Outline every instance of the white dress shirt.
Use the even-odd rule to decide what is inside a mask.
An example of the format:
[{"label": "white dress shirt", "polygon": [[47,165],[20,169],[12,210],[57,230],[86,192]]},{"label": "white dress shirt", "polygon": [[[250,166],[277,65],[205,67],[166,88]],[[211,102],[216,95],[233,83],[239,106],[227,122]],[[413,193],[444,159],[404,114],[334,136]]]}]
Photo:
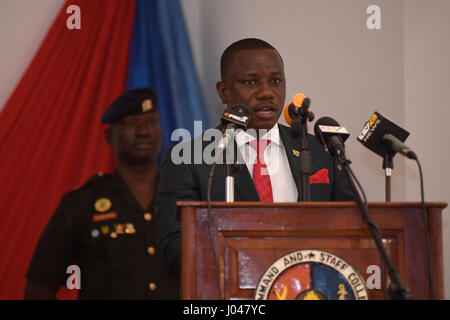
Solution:
[{"label": "white dress shirt", "polygon": [[[264,152],[264,161],[266,164],[270,177],[274,202],[297,202],[298,192],[290,167],[284,146],[279,134],[278,124],[275,124],[275,126],[259,138],[270,140]],[[253,166],[256,160],[257,152],[250,146],[248,142],[256,140],[255,136],[249,133],[249,131],[241,131],[236,134],[235,139],[239,150],[242,156],[245,161],[251,177],[253,177]]]}]

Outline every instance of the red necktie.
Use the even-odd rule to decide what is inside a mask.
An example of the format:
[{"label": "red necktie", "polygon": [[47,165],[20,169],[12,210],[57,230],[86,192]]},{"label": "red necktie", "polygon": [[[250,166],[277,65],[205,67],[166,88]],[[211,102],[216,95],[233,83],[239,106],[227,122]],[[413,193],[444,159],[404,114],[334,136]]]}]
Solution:
[{"label": "red necktie", "polygon": [[249,144],[251,147],[257,151],[257,155],[256,160],[253,167],[253,181],[257,192],[261,202],[273,202],[273,197],[271,185],[270,176],[266,165],[264,159],[264,152],[266,148],[270,142],[270,140],[261,139],[259,140],[250,141]]}]

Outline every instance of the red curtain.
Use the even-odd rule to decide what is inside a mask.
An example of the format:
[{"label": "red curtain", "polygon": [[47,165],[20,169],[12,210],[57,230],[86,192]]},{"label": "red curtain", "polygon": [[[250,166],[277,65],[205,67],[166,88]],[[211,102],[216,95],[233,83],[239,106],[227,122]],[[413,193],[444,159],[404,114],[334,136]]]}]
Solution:
[{"label": "red curtain", "polygon": [[[80,0],[66,2],[25,74],[0,114],[0,299],[22,299],[26,271],[40,234],[55,210],[63,194],[80,185],[89,177],[99,171],[108,172],[114,169],[112,151],[104,141],[104,127],[100,123],[101,115],[114,98],[124,90],[126,81],[129,50],[136,1],[110,0]],[[69,30],[65,23],[71,14],[65,13],[68,5],[78,5],[81,10],[81,30]]]}]

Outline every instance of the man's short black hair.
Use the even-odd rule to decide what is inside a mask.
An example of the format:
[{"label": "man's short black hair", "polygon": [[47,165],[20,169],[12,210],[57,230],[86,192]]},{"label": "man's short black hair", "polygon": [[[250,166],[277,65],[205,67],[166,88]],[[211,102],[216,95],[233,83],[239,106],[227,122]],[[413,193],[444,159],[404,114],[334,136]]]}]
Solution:
[{"label": "man's short black hair", "polygon": [[281,55],[279,53],[274,47],[267,42],[263,40],[256,38],[246,38],[237,41],[228,46],[224,51],[221,57],[220,63],[221,73],[221,79],[223,80],[227,69],[233,55],[240,51],[254,49],[268,49],[276,51],[280,57],[281,61],[282,61]]}]

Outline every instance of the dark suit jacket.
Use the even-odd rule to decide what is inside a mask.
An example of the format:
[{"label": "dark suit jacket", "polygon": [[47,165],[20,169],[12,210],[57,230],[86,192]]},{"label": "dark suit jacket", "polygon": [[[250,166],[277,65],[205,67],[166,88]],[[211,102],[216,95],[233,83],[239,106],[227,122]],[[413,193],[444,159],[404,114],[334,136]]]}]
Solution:
[{"label": "dark suit jacket", "polygon": [[[212,164],[192,164],[194,159],[194,143],[201,145],[203,151],[210,141],[203,142],[201,136],[183,145],[191,148],[191,164],[174,164],[171,158],[172,147],[167,150],[162,164],[160,182],[156,205],[156,211],[158,243],[164,266],[171,274],[176,275],[180,273],[180,226],[176,219],[176,201],[184,200],[207,201],[208,178]],[[329,183],[311,183],[310,188],[310,195],[311,201],[353,201],[353,195],[341,171],[337,170],[335,161],[313,135],[308,134],[309,149],[311,158],[312,175],[322,169],[327,169]],[[298,192],[298,201],[302,201],[302,187],[298,153],[295,151],[300,151],[300,139],[293,138],[288,127],[279,124],[280,137],[283,143]],[[243,164],[235,175],[235,201],[260,201],[249,172]],[[225,165],[219,164],[216,166],[212,182],[211,201],[225,201]]]}]

